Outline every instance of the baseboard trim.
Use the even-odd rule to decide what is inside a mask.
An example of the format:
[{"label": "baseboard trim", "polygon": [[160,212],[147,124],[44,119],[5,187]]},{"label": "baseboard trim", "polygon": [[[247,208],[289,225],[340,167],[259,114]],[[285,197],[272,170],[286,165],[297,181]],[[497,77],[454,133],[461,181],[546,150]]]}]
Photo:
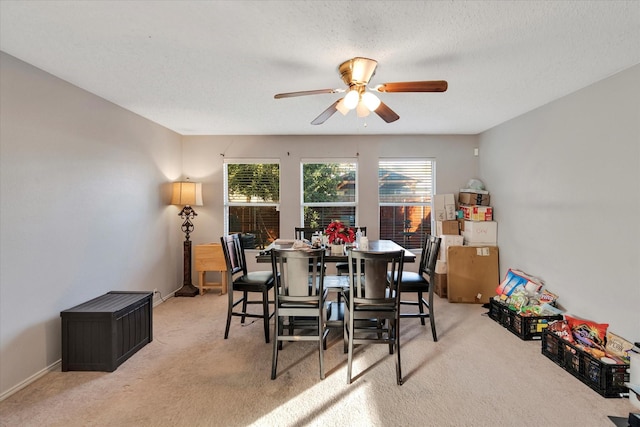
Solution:
[{"label": "baseboard trim", "polygon": [[[61,358],[55,362],[47,367],[36,373],[19,383],[15,385],[1,394],[0,395],[0,402],[26,387],[39,379],[45,375],[50,372],[56,371],[61,369]],[[160,298],[155,298],[153,302],[153,306],[154,308],[159,305],[171,298],[173,298],[173,291],[170,295],[162,299]]]},{"label": "baseboard trim", "polygon": [[9,389],[0,395],[0,401],[2,401],[10,396],[34,382],[48,373],[55,371],[60,369],[61,359],[57,361],[26,379]]}]

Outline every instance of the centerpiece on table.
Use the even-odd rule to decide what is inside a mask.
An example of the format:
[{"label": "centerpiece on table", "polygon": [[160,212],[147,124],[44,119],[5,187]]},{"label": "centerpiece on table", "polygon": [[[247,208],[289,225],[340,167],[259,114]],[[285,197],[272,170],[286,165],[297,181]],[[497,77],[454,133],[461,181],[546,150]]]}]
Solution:
[{"label": "centerpiece on table", "polygon": [[341,221],[333,221],[326,227],[325,232],[328,242],[331,246],[331,255],[340,255],[344,254],[344,244],[352,244],[355,240],[356,236],[353,228],[345,226]]}]

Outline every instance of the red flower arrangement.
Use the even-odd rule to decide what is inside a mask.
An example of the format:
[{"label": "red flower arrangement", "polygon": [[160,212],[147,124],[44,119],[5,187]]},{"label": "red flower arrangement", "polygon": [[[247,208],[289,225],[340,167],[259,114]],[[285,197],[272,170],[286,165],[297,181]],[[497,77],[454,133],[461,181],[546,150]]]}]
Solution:
[{"label": "red flower arrangement", "polygon": [[328,242],[331,244],[335,244],[352,243],[355,241],[355,233],[352,227],[347,227],[339,221],[334,221],[329,224],[326,229],[325,232],[328,238]]}]

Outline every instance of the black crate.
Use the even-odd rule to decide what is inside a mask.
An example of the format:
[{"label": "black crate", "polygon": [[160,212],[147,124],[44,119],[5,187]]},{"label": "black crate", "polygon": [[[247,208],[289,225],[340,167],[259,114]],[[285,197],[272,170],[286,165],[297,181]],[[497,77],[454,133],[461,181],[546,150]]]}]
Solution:
[{"label": "black crate", "polygon": [[490,301],[489,313],[489,317],[497,322],[502,325],[506,327],[507,322],[506,319],[509,315],[509,311],[510,311],[506,305],[496,301],[492,298]]},{"label": "black crate", "polygon": [[621,397],[628,392],[628,388],[623,383],[630,381],[629,364],[606,364],[591,355],[554,334],[545,331],[542,336],[542,354],[549,358],[584,383],[604,397],[609,398]]},{"label": "black crate", "polygon": [[629,365],[625,364],[607,364],[602,362],[590,354],[583,352],[580,354],[582,370],[581,377],[582,381],[604,397],[621,397],[621,394],[628,393],[628,389],[623,383],[630,381]]},{"label": "black crate", "polygon": [[563,367],[564,365],[564,348],[562,343],[558,336],[554,335],[556,334],[543,333],[542,338],[542,353],[557,364]]},{"label": "black crate", "polygon": [[541,339],[543,331],[547,328],[549,323],[558,320],[562,320],[562,315],[534,316],[523,316],[520,314],[515,314],[509,327],[510,330],[524,340],[532,340]]},{"label": "black crate", "polygon": [[490,306],[489,317],[501,324],[523,340],[534,340],[541,339],[543,331],[547,328],[548,324],[556,320],[562,320],[562,315],[532,316],[524,316],[514,311],[509,309],[507,305],[493,299],[490,299]]}]

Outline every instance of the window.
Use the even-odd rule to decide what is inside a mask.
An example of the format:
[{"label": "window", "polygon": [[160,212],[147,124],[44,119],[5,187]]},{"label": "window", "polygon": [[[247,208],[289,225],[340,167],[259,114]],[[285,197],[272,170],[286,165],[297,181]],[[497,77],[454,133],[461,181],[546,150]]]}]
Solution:
[{"label": "window", "polygon": [[431,203],[433,194],[434,160],[394,160],[386,159],[379,161],[379,196],[380,218],[380,238],[394,241],[409,249],[421,248],[426,234],[431,234]]},{"label": "window", "polygon": [[314,161],[303,161],[301,166],[302,180],[302,222],[304,227],[312,227],[325,228],[331,221],[340,220],[346,225],[352,226],[356,225],[357,187],[356,161]]},{"label": "window", "polygon": [[258,161],[250,162],[244,160],[240,162],[225,162],[224,169],[225,191],[225,232],[230,233],[243,232],[243,242],[246,248],[264,247],[276,239],[279,235],[279,210],[280,168],[278,162]]}]

